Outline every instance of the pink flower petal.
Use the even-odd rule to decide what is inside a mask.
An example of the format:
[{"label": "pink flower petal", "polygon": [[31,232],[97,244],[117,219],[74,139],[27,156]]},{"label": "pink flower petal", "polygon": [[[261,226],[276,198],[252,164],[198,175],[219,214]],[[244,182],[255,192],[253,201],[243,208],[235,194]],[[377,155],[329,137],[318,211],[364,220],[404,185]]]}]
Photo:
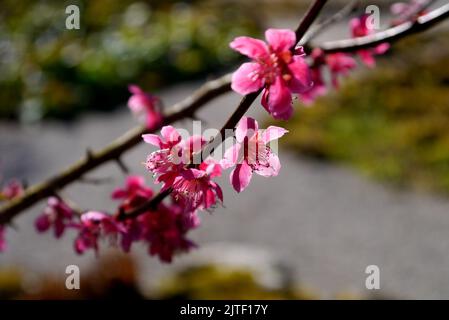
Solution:
[{"label": "pink flower petal", "polygon": [[158,128],[158,127],[161,122],[162,118],[160,114],[158,112],[154,111],[147,111],[145,123],[147,128],[150,130],[154,130]]},{"label": "pink flower petal", "polygon": [[254,59],[260,58],[268,54],[268,49],[264,41],[256,39],[249,37],[237,37],[230,43],[230,47],[235,50],[242,54]]},{"label": "pink flower petal", "polygon": [[296,36],[294,32],[288,29],[269,29],[265,31],[265,36],[268,43],[274,50],[280,52],[288,50],[296,44]]},{"label": "pink flower petal", "polygon": [[220,165],[221,165],[223,169],[227,169],[233,166],[238,163],[240,156],[239,158],[241,146],[238,142],[225,151],[223,159],[220,161]]},{"label": "pink flower petal", "polygon": [[359,49],[358,54],[363,63],[367,66],[371,68],[375,67],[376,63],[373,53],[372,54],[371,50],[360,50]]},{"label": "pink flower petal", "polygon": [[51,226],[51,223],[48,216],[49,215],[43,214],[37,218],[35,222],[35,226],[38,232],[44,232],[48,230]]},{"label": "pink flower petal", "polygon": [[163,138],[164,138],[166,142],[172,144],[176,144],[180,142],[181,141],[181,137],[176,129],[172,126],[164,126],[161,130],[161,134]]},{"label": "pink flower petal", "polygon": [[184,170],[181,174],[181,176],[187,180],[192,180],[201,178],[205,176],[206,174],[206,172],[201,170],[191,168],[191,169]]},{"label": "pink flower petal", "polygon": [[242,95],[246,95],[250,93],[255,92],[263,86],[263,78],[259,76],[261,69],[260,65],[257,63],[244,63],[233,73],[232,78],[232,85],[231,83],[232,90]]},{"label": "pink flower petal", "polygon": [[152,134],[143,134],[142,137],[144,141],[145,142],[152,145],[156,146],[160,148],[162,147],[162,142],[158,135]]},{"label": "pink flower petal", "polygon": [[243,142],[245,137],[251,138],[258,130],[258,125],[256,120],[252,118],[248,117],[242,117],[237,126],[235,132],[237,141],[239,142]]},{"label": "pink flower petal", "polygon": [[142,94],[146,94],[145,93],[139,86],[132,84],[131,83],[128,87],[128,89],[130,92],[130,93],[138,95]]},{"label": "pink flower petal", "polygon": [[241,192],[248,186],[252,176],[252,170],[250,166],[245,162],[247,161],[243,161],[243,163],[237,165],[231,173],[230,176],[231,183],[236,191],[240,193]]},{"label": "pink flower petal", "polygon": [[290,91],[283,80],[279,77],[277,77],[274,84],[269,87],[268,92],[263,96],[262,101],[263,106],[269,111],[275,119],[285,119],[285,115],[291,115],[293,109],[291,104],[292,100],[291,92]]},{"label": "pink flower petal", "polygon": [[374,48],[375,53],[379,55],[386,53],[390,48],[390,44],[388,43],[382,43],[380,44]]},{"label": "pink flower petal", "polygon": [[281,137],[289,131],[285,129],[280,127],[274,126],[269,126],[263,133],[262,138],[264,143],[266,144],[273,140],[279,139]]},{"label": "pink flower petal", "polygon": [[277,176],[279,173],[281,167],[280,162],[278,156],[274,153],[271,152],[269,156],[268,163],[270,164],[267,166],[260,166],[254,171],[258,174],[265,177],[270,177]]},{"label": "pink flower petal", "polygon": [[304,58],[296,56],[294,56],[293,61],[288,67],[293,77],[289,82],[289,87],[292,92],[299,93],[305,92],[306,90],[310,89],[313,84],[311,78],[310,69]]},{"label": "pink flower petal", "polygon": [[399,15],[405,13],[409,7],[409,4],[400,2],[398,2],[391,5],[390,10],[393,15]]}]

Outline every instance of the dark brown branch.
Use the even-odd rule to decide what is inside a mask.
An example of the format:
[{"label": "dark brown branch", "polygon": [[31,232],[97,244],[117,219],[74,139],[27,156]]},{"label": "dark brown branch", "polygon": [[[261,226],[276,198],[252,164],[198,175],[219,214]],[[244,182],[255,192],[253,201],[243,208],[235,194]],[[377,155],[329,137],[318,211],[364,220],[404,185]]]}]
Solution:
[{"label": "dark brown branch", "polygon": [[335,23],[343,19],[352,13],[359,8],[360,4],[360,0],[353,0],[348,3],[339,11],[323,21],[319,23],[308,31],[302,39],[299,44],[302,45],[309,43],[311,40],[324,31],[329,27]]},{"label": "dark brown branch", "polygon": [[380,32],[368,36],[343,40],[327,42],[319,46],[325,53],[348,52],[352,52],[366,48],[371,48],[379,44],[387,42],[390,43],[398,40],[415,33],[421,32],[428,29],[438,23],[449,17],[449,3],[439,8],[434,10],[429,13],[418,18],[413,22],[407,22]]},{"label": "dark brown branch", "polygon": [[[136,127],[126,133],[100,151],[94,152],[89,150],[84,158],[55,176],[39,184],[29,187],[22,196],[15,198],[4,205],[0,210],[0,224],[7,223],[20,212],[29,208],[41,200],[53,195],[58,190],[77,180],[86,173],[103,164],[109,161],[117,161],[125,152],[141,142],[141,135],[149,132],[145,127]],[[175,104],[164,117],[163,125],[167,125],[192,115],[201,107],[216,97],[230,91],[230,75],[226,75],[216,80],[208,82],[190,96],[179,103]]]}]

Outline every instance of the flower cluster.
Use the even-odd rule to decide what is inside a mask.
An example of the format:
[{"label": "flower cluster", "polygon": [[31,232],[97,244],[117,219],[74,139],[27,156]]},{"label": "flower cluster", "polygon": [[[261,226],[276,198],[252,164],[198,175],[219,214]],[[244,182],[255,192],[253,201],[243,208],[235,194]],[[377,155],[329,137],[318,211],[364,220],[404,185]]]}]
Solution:
[{"label": "flower cluster", "polygon": [[302,93],[308,90],[312,84],[308,66],[304,58],[305,55],[302,47],[295,49],[296,41],[296,36],[293,31],[285,29],[268,29],[265,34],[266,42],[249,37],[237,37],[230,44],[231,48],[252,59],[253,62],[245,63],[233,74],[232,81],[232,89],[238,93],[245,95],[259,90],[263,88],[262,99],[262,104],[265,108],[274,118],[286,120],[290,118],[293,112],[292,103],[292,93]]},{"label": "flower cluster", "polygon": [[55,237],[60,238],[63,234],[67,226],[71,223],[75,213],[64,201],[57,197],[50,197],[47,202],[47,205],[42,214],[36,219],[35,223],[36,229],[40,232],[45,232],[53,227]]},{"label": "flower cluster", "polygon": [[161,137],[154,134],[144,134],[143,138],[145,142],[159,148],[159,150],[153,152],[148,156],[145,164],[147,169],[156,176],[156,183],[162,182],[162,191],[170,189],[173,193],[178,201],[184,203],[186,211],[193,211],[197,209],[208,209],[214,206],[219,199],[222,203],[223,199],[222,191],[219,185],[212,179],[221,176],[221,169],[218,162],[211,158],[207,158],[204,162],[195,167],[192,166],[195,153],[200,152],[206,141],[202,136],[192,136],[184,140],[173,126],[164,126],[161,131]]},{"label": "flower cluster", "polygon": [[[351,33],[354,38],[367,36],[374,33],[375,31],[368,22],[369,15],[365,14],[360,17],[351,19],[350,24]],[[374,67],[376,63],[375,60],[375,55],[380,55],[385,53],[391,46],[387,43],[381,43],[373,48],[363,49],[356,51],[361,60],[366,66],[370,67]]]},{"label": "flower cluster", "polygon": [[[172,200],[171,204],[162,203],[154,210],[149,210],[136,217],[129,217],[123,216],[123,212],[134,209],[151,199],[154,194],[153,190],[146,186],[143,177],[137,176],[128,176],[125,187],[116,189],[112,194],[112,198],[121,201],[117,214],[112,215],[97,211],[88,211],[82,214],[74,211],[62,199],[55,197],[49,198],[47,206],[42,214],[36,220],[35,225],[38,232],[44,232],[53,228],[55,237],[59,239],[67,228],[75,231],[77,235],[74,241],[74,249],[79,255],[91,249],[97,254],[99,249],[99,241],[104,238],[112,245],[121,247],[123,251],[129,252],[134,242],[143,242],[147,244],[149,254],[158,256],[163,262],[170,262],[175,253],[184,252],[195,246],[186,236],[187,232],[200,224],[195,211],[188,212],[177,202]],[[5,244],[1,227],[0,230],[0,248],[4,250]]]},{"label": "flower cluster", "polygon": [[[326,54],[319,48],[314,49],[309,58],[310,62],[308,65],[302,46],[295,49],[296,39],[294,31],[283,29],[268,29],[265,34],[266,42],[248,37],[237,37],[230,44],[231,48],[250,58],[254,61],[245,63],[232,75],[232,89],[238,93],[245,95],[263,88],[262,99],[262,104],[269,113],[276,119],[288,120],[293,113],[292,102],[292,94],[296,92],[305,104],[309,104],[317,98],[327,92],[323,74],[323,67],[327,66],[331,76],[332,85],[336,88],[338,87],[338,78],[346,75],[358,65],[351,54],[341,52]],[[389,43],[382,43],[374,48],[362,49],[355,52],[364,64],[370,67],[376,66],[374,56],[385,53],[389,48]],[[369,35],[374,32],[367,23],[368,15],[362,15],[361,17],[352,19],[350,23],[350,30],[353,37],[361,37]]]},{"label": "flower cluster", "polygon": [[243,191],[249,184],[253,173],[266,177],[270,177],[277,176],[281,167],[279,159],[277,155],[271,151],[269,144],[271,141],[281,138],[288,130],[275,126],[271,126],[264,130],[259,130],[257,121],[248,117],[243,117],[236,128],[236,143],[225,152],[223,160],[220,163],[224,169],[234,167],[230,175],[230,181],[232,185],[237,192]]}]

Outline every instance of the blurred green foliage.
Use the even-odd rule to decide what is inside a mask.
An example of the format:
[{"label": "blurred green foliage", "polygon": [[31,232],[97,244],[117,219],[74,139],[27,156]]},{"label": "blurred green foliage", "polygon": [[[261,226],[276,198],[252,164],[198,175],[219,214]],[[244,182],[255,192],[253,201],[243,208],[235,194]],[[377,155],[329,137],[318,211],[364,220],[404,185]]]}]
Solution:
[{"label": "blurred green foliage", "polygon": [[291,132],[283,138],[283,143],[304,155],[350,164],[370,176],[402,186],[407,186],[418,189],[449,192],[449,33],[440,33],[412,38],[402,42],[393,48],[393,52],[381,61],[378,68],[360,74],[347,81],[339,92],[334,92],[318,100],[312,108],[299,107],[292,121],[283,123]]},{"label": "blurred green foliage", "polygon": [[245,268],[234,268],[223,266],[213,265],[211,264],[185,268],[167,279],[162,284],[158,292],[157,297],[164,299],[216,299],[220,300],[237,299],[316,299],[316,296],[307,291],[303,290],[288,288],[281,288],[273,289],[265,287],[258,282],[253,272]]},{"label": "blurred green foliage", "polygon": [[[0,8],[0,117],[30,121],[46,117],[69,118],[85,110],[107,110],[125,102],[128,96],[127,83],[137,83],[147,90],[153,90],[162,86],[206,75],[231,64],[239,57],[228,48],[229,40],[238,35],[258,33],[261,22],[249,5],[216,1],[174,1],[152,0],[133,1],[129,0],[79,0],[71,1],[1,0]],[[80,6],[81,30],[67,30],[64,24],[68,15],[64,11],[70,3]]]}]

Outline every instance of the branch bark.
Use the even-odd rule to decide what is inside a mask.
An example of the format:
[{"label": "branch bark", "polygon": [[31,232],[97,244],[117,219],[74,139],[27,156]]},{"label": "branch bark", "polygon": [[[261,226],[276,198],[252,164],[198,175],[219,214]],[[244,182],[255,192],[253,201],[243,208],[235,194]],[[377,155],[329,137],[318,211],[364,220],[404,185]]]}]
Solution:
[{"label": "branch bark", "polygon": [[[61,172],[55,176],[41,183],[35,185],[28,188],[23,195],[10,201],[0,209],[0,224],[6,224],[20,212],[29,208],[41,200],[51,196],[64,187],[80,178],[86,173],[103,164],[109,161],[119,161],[120,157],[128,150],[135,146],[142,141],[141,135],[149,132],[144,126],[139,126],[132,129],[114,141],[103,149],[96,152],[89,151],[87,156]],[[231,75],[228,74],[218,79],[208,82],[187,98],[171,107],[170,110],[164,117],[163,125],[167,125],[182,119],[193,116],[201,107],[218,96],[230,91],[230,79]]]},{"label": "branch bark", "polygon": [[382,43],[387,42],[391,43],[412,34],[424,31],[449,17],[449,3],[436,9],[427,14],[417,18],[415,22],[406,22],[394,27],[387,29],[387,30],[363,37],[327,42],[318,47],[322,49],[326,53],[347,52],[351,52],[366,48],[370,48]]}]

